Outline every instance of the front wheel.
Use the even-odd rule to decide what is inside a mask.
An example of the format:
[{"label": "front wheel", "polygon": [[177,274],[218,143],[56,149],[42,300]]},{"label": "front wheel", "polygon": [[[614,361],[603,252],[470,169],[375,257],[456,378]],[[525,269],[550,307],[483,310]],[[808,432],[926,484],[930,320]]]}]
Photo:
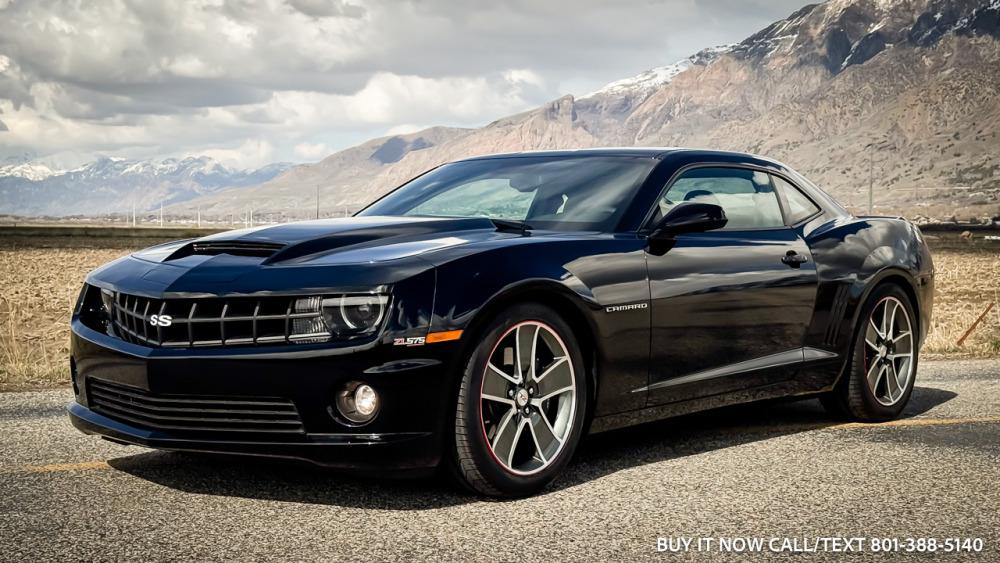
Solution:
[{"label": "front wheel", "polygon": [[458,480],[475,491],[489,496],[514,497],[530,495],[542,489],[555,479],[570,460],[582,433],[586,412],[587,384],[581,352],[568,324],[554,311],[539,304],[523,304],[508,309],[491,323],[466,363],[457,399],[454,434],[454,463]]},{"label": "front wheel", "polygon": [[907,403],[913,390],[918,360],[918,323],[908,296],[902,289],[892,283],[876,288],[862,310],[853,345],[851,360],[844,378],[835,390],[822,398],[825,406],[836,414],[845,415],[856,420],[871,421],[887,420],[898,417]]}]

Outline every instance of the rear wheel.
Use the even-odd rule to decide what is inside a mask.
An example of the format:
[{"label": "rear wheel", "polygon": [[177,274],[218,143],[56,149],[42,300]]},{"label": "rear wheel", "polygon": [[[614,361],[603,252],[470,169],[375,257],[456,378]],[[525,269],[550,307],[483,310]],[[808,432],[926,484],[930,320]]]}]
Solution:
[{"label": "rear wheel", "polygon": [[454,439],[454,463],[458,480],[479,493],[492,496],[513,497],[534,494],[554,480],[570,460],[581,435],[585,416],[587,389],[581,352],[568,325],[552,309],[536,304],[514,306],[492,322],[467,361],[457,399]]},{"label": "rear wheel", "polygon": [[909,298],[903,290],[894,284],[886,284],[875,289],[859,317],[860,326],[856,330],[849,370],[835,390],[823,397],[823,404],[835,413],[859,420],[872,421],[886,420],[898,417],[907,403],[912,392],[918,363],[917,336],[917,322]]}]

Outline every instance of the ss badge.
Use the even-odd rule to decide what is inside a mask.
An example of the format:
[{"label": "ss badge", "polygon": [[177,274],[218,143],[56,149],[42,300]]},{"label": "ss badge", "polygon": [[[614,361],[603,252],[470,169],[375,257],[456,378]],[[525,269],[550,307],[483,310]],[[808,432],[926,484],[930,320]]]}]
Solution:
[{"label": "ss badge", "polygon": [[172,316],[168,315],[158,315],[154,314],[149,318],[149,323],[154,326],[167,327],[172,325]]}]

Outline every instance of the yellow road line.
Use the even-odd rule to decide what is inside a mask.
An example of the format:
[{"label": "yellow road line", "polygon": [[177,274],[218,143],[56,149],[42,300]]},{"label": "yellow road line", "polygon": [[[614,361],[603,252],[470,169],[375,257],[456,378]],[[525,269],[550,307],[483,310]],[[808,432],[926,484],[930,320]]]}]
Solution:
[{"label": "yellow road line", "polygon": [[931,426],[952,425],[972,423],[1000,423],[1000,416],[990,416],[986,417],[952,418],[915,418],[901,419],[878,423],[864,423],[856,422],[843,424],[831,427],[837,429],[857,429],[861,428],[865,429],[885,427],[910,427]]},{"label": "yellow road line", "polygon": [[28,466],[22,468],[22,471],[30,473],[39,473],[62,472],[73,471],[96,470],[111,469],[106,461],[91,461],[89,462],[48,464],[46,465]]}]

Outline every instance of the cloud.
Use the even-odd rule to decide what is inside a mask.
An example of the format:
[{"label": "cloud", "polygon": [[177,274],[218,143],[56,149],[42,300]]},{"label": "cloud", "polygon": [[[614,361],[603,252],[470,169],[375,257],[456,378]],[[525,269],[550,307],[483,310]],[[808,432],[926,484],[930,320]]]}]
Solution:
[{"label": "cloud", "polygon": [[253,168],[272,161],[274,156],[274,147],[265,139],[248,139],[235,149],[207,149],[190,156],[206,155],[227,165],[238,168]]},{"label": "cloud", "polygon": [[0,132],[9,131],[9,129],[5,123],[1,120],[0,121]]},{"label": "cloud", "polygon": [[566,93],[585,93],[613,80],[680,59],[708,45],[739,40],[797,8],[804,0],[711,0],[707,3],[688,0],[647,0],[536,2],[525,0],[498,0],[488,3],[459,0],[278,0],[263,2],[224,0],[152,3],[135,1],[78,3],[73,0],[0,1],[0,105],[8,131],[0,139],[0,156],[31,150],[43,155],[64,151],[112,154],[134,158],[214,152],[245,162],[255,158],[310,159],[320,145],[332,151],[402,126],[474,126],[538,105]]},{"label": "cloud", "polygon": [[391,127],[385,131],[384,136],[404,135],[417,132],[425,128],[427,126],[408,123],[404,123]]},{"label": "cloud", "polygon": [[296,10],[306,15],[316,18],[335,17],[339,16],[354,17],[362,17],[366,13],[363,7],[334,0],[288,0],[287,4]]},{"label": "cloud", "polygon": [[294,145],[294,151],[296,155],[307,161],[317,161],[329,155],[332,151],[329,146],[323,143],[309,143],[305,142]]}]

